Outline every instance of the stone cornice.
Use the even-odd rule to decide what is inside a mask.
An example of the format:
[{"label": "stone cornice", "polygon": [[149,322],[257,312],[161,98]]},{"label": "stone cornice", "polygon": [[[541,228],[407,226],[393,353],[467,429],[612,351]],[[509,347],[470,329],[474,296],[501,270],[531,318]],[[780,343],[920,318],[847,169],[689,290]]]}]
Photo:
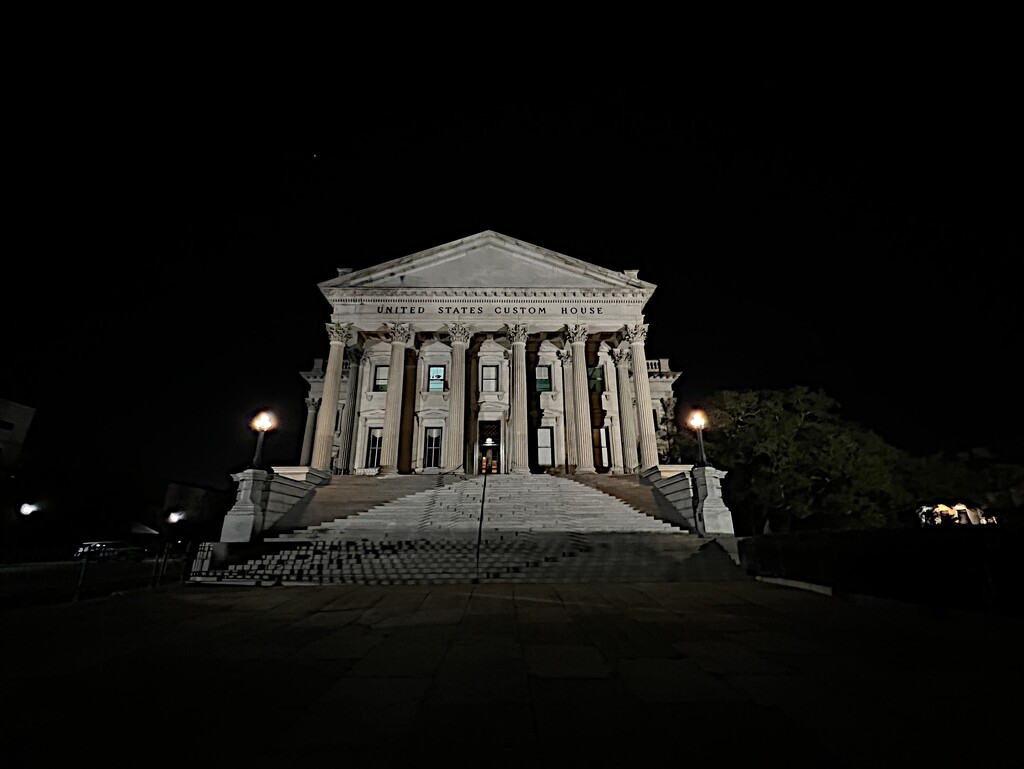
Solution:
[{"label": "stone cornice", "polygon": [[505,300],[512,298],[549,299],[559,301],[575,299],[601,299],[645,301],[652,292],[638,290],[558,289],[539,289],[523,288],[501,289],[451,288],[419,288],[415,289],[374,287],[365,289],[346,287],[329,287],[324,289],[325,296],[331,301],[344,301],[348,299],[364,302],[378,298],[382,301],[389,301],[417,299],[476,298],[483,300]]}]

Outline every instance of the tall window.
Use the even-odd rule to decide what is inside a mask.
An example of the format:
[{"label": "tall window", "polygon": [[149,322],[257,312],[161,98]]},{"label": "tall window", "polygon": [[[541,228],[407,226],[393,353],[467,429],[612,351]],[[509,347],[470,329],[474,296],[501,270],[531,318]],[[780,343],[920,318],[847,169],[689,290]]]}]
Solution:
[{"label": "tall window", "polygon": [[551,367],[548,365],[536,366],[536,390],[539,392],[549,392],[552,390],[551,381]]},{"label": "tall window", "polygon": [[428,392],[443,392],[445,389],[445,376],[446,366],[428,366]]},{"label": "tall window", "polygon": [[380,466],[382,440],[383,436],[383,427],[369,428],[366,462],[366,468],[379,468]]},{"label": "tall window", "polygon": [[424,453],[423,466],[426,468],[439,468],[441,464],[442,438],[442,427],[429,427],[425,429]]},{"label": "tall window", "polygon": [[498,392],[498,366],[494,365],[482,365],[481,382],[481,392]]},{"label": "tall window", "polygon": [[542,427],[537,430],[537,446],[538,464],[541,466],[547,466],[549,467],[554,465],[553,441],[553,429],[550,427]]},{"label": "tall window", "polygon": [[604,373],[603,366],[598,366],[588,368],[588,388],[590,392],[602,393],[605,389],[603,375]]},{"label": "tall window", "polygon": [[375,368],[373,391],[383,392],[387,391],[388,378],[389,374],[389,365],[377,365]]}]

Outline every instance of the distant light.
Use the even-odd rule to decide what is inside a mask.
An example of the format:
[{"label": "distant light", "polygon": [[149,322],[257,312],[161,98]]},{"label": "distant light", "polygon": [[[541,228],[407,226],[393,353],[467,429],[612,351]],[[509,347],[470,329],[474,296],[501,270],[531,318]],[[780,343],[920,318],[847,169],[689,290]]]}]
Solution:
[{"label": "distant light", "polygon": [[251,421],[251,427],[260,432],[265,432],[274,428],[276,423],[274,416],[270,411],[262,411]]},{"label": "distant light", "polygon": [[40,506],[35,504],[29,503],[23,503],[20,507],[20,513],[23,515],[29,515],[40,510]]},{"label": "distant light", "polygon": [[168,515],[167,521],[170,523],[176,523],[181,521],[186,518],[186,512],[173,512]]},{"label": "distant light", "polygon": [[486,446],[491,447],[496,445],[495,441],[490,437],[489,437],[485,439],[484,444]]}]

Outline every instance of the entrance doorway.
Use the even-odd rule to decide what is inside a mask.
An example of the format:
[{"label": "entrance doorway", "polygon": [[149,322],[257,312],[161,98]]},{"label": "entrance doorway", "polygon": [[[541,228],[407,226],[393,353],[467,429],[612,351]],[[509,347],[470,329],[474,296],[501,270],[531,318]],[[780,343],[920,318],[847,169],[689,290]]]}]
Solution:
[{"label": "entrance doorway", "polygon": [[478,466],[479,474],[500,472],[501,442],[501,426],[499,421],[479,421],[479,427],[478,449],[480,460]]}]

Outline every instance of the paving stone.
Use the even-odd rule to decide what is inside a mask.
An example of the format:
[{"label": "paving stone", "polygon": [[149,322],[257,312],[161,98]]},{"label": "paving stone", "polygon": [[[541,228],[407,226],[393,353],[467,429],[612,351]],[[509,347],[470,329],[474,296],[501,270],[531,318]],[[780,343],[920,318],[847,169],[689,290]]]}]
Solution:
[{"label": "paving stone", "polygon": [[613,672],[608,662],[598,650],[588,645],[580,645],[526,644],[524,648],[529,674],[536,676],[550,678],[605,678]]}]

